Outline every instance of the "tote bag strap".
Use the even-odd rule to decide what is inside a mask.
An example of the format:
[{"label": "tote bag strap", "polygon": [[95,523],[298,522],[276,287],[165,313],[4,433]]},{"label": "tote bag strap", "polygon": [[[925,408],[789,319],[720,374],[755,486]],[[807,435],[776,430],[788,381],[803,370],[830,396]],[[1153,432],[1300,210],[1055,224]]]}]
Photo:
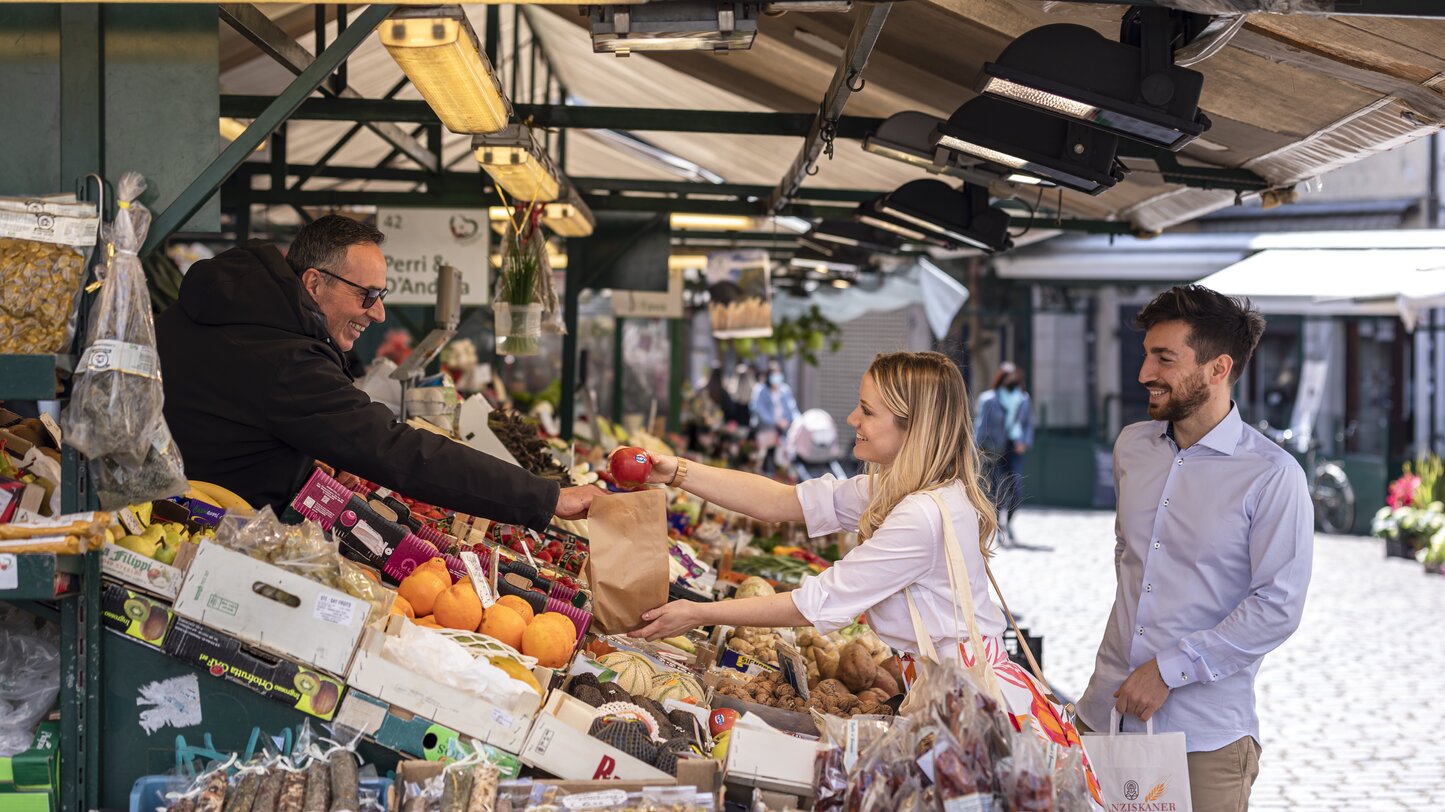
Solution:
[{"label": "tote bag strap", "polygon": [[[1046,698],[1057,703],[1049,683],[1045,677],[1039,664],[1016,620],[1009,608],[1004,598],[986,557],[984,557],[985,569],[991,585],[1003,611],[1016,635],[1020,649],[1023,653],[1033,674],[1048,692]],[[1068,708],[1072,713],[1073,708],[1071,704]]]}]

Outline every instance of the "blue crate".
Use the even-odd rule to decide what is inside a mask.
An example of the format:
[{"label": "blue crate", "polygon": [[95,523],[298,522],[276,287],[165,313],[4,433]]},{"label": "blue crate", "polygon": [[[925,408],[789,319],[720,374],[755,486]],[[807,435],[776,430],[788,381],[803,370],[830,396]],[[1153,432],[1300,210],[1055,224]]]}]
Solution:
[{"label": "blue crate", "polygon": [[[156,808],[165,806],[164,794],[173,779],[168,776],[143,776],[136,781],[132,789],[130,799],[130,812],[153,812]],[[374,790],[378,792],[384,806],[387,804],[387,796],[393,781],[389,778],[361,779],[360,785],[363,790]]]}]

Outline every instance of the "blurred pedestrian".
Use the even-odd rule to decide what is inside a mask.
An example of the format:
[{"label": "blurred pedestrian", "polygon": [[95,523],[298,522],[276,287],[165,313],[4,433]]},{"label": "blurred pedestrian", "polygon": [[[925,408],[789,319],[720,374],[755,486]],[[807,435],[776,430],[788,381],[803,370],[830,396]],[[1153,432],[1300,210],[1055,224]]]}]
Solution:
[{"label": "blurred pedestrian", "polygon": [[980,395],[977,407],[977,442],[985,457],[989,475],[990,490],[998,510],[1000,544],[1011,545],[1015,539],[1011,527],[1012,519],[1021,504],[1024,458],[1033,442],[1034,430],[1031,399],[1024,387],[1024,375],[1013,362],[1003,362],[995,374],[990,389]]}]

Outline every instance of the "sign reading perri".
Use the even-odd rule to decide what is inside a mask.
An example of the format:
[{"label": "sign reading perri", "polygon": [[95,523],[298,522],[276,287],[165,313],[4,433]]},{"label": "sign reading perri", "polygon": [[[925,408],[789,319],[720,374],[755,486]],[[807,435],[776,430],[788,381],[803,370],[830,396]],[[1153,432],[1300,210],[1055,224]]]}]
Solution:
[{"label": "sign reading perri", "polygon": [[381,247],[386,260],[389,293],[385,304],[435,305],[439,267],[443,265],[454,266],[462,271],[461,305],[486,305],[489,300],[489,232],[486,212],[452,209],[379,208],[377,224],[387,238]]}]

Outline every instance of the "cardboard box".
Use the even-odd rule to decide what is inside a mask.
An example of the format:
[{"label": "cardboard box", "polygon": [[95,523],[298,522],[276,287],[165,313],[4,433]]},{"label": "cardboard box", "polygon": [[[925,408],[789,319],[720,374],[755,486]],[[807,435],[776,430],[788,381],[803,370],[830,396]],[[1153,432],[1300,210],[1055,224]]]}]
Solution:
[{"label": "cardboard box", "polygon": [[[105,576],[126,582],[156,596],[174,600],[178,593],[184,576],[183,568],[165,564],[114,544],[106,543],[101,548],[102,570]],[[195,554],[186,550],[198,545],[184,545],[176,560],[181,562],[183,554],[188,561]]]},{"label": "cardboard box", "polygon": [[165,639],[175,617],[169,605],[132,590],[121,584],[106,580],[102,584],[102,616],[105,627],[154,648],[164,649]]},{"label": "cardboard box", "polygon": [[731,784],[738,784],[775,792],[808,797],[813,794],[813,783],[817,750],[817,743],[766,728],[735,725],[730,735],[724,779]]},{"label": "cardboard box", "polygon": [[816,737],[818,729],[811,715],[738,699],[728,696],[717,694],[712,697],[711,704],[713,708],[730,708],[744,715],[751,714],[756,716],[772,728],[792,734]]},{"label": "cardboard box", "polygon": [[594,781],[610,781],[633,780],[651,783],[676,783],[673,777],[591,736],[548,711],[560,709],[566,715],[567,696],[557,691],[536,720],[520,756],[523,763],[562,779]]},{"label": "cardboard box", "polygon": [[212,543],[202,544],[187,573],[174,606],[176,614],[237,637],[262,649],[338,675],[346,673],[368,615],[369,607],[364,601],[262,561]]},{"label": "cardboard box", "polygon": [[510,704],[498,704],[476,695],[433,680],[425,674],[383,657],[382,649],[388,635],[400,634],[406,623],[405,619],[394,615],[385,631],[367,628],[346,677],[349,685],[387,703],[436,722],[508,752],[519,752],[526,740],[532,721],[542,704],[541,698],[530,691]]},{"label": "cardboard box", "polygon": [[[334,719],[335,724],[360,731],[378,744],[401,753],[430,761],[453,761],[470,754],[475,749],[456,731],[357,691],[353,690],[348,693]],[[499,767],[503,780],[516,778],[520,774],[521,763],[517,756],[486,744],[480,744],[479,749],[486,753],[489,760]]]},{"label": "cardboard box", "polygon": [[6,790],[33,791],[45,792],[57,788],[59,759],[60,725],[58,721],[42,721],[37,728],[29,748],[11,757],[0,758],[0,787]]},{"label": "cardboard box", "polygon": [[263,695],[274,698],[303,712],[325,720],[331,720],[347,688],[340,680],[283,658],[276,658],[250,649],[239,639],[182,617],[177,617],[165,641],[166,654],[201,668],[212,675],[250,688]]},{"label": "cardboard box", "polygon": [[317,469],[290,505],[302,515],[319,523],[336,537],[346,556],[380,570],[396,547],[410,532],[407,527],[383,517],[364,500],[321,471]]}]

